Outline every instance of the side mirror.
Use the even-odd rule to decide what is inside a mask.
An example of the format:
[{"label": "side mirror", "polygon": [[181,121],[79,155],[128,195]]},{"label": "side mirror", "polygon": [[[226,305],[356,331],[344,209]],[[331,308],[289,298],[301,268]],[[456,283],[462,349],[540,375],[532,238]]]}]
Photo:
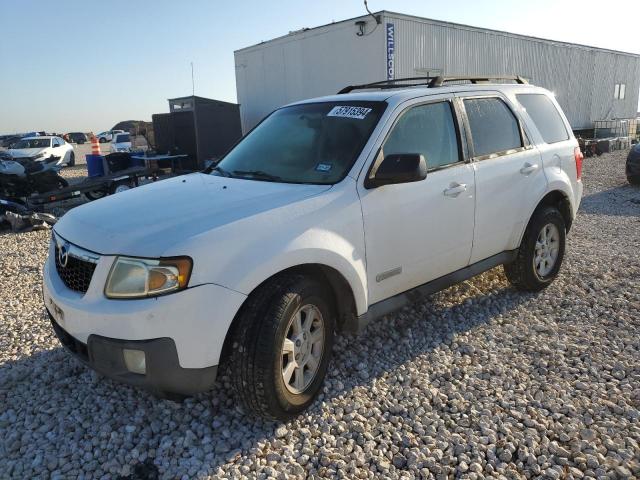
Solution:
[{"label": "side mirror", "polygon": [[423,155],[419,154],[391,154],[386,156],[378,166],[371,171],[370,175],[365,182],[365,188],[369,189],[391,184],[407,183],[420,181],[425,179],[427,175],[427,168],[426,161]]}]

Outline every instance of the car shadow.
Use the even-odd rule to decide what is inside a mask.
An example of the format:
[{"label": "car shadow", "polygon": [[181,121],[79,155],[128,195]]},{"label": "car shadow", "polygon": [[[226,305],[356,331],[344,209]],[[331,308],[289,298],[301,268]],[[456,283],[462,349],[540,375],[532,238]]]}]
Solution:
[{"label": "car shadow", "polygon": [[640,217],[640,187],[629,184],[626,184],[583,196],[579,210],[579,213],[584,213],[588,214],[614,216]]},{"label": "car shadow", "polygon": [[[30,465],[37,453],[19,442],[25,432],[24,424],[44,432],[59,457],[60,465],[71,456],[79,441],[100,443],[105,461],[102,466],[103,472],[117,477],[124,470],[125,474],[118,478],[154,478],[177,461],[193,466],[188,475],[195,476],[194,472],[216,475],[216,467],[236,460],[268,442],[279,441],[278,424],[248,415],[240,409],[231,392],[230,383],[225,371],[221,371],[215,389],[179,403],[159,399],[146,392],[122,385],[100,376],[83,365],[60,347],[43,350],[0,364],[0,440],[0,472],[16,459]],[[334,355],[323,391],[308,411],[286,425],[288,429],[314,428],[327,413],[340,406],[353,390],[366,388],[411,360],[444,346],[460,355],[474,355],[474,349],[459,339],[459,334],[478,328],[503,316],[536,296],[511,289],[498,268],[482,274],[490,276],[491,287],[478,288],[488,280],[464,282],[372,323],[359,335],[339,335],[335,341]],[[49,322],[43,312],[41,322]],[[123,459],[122,449],[129,452]]]}]

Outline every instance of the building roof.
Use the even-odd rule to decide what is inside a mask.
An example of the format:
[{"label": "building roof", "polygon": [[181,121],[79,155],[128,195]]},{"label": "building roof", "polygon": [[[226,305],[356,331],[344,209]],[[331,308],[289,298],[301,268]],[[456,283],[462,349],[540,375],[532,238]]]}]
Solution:
[{"label": "building roof", "polygon": [[[632,56],[640,58],[640,54],[597,47],[586,45],[542,38],[540,37],[530,36],[504,31],[472,26],[453,22],[438,20],[385,10],[373,13],[374,17],[380,15],[402,17],[406,19],[448,27],[455,29],[460,29],[480,32],[544,43],[560,46],[587,49],[616,54]],[[347,22],[353,22],[360,19],[365,19],[371,16],[368,14],[340,21],[309,28],[305,28],[290,32],[289,34],[278,37],[236,50],[237,53],[246,50],[274,41],[283,39],[322,28]]]}]

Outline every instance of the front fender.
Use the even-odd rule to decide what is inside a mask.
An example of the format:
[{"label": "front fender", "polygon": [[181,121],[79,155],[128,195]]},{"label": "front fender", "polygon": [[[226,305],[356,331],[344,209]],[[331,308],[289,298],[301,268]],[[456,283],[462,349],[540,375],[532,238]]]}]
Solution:
[{"label": "front fender", "polygon": [[333,268],[343,276],[351,288],[358,314],[364,313],[367,309],[367,301],[366,270],[364,254],[364,250],[343,237],[339,236],[335,232],[310,230],[287,245],[283,245],[279,248],[271,248],[267,246],[260,250],[256,250],[242,254],[241,263],[248,268],[238,268],[238,263],[234,266],[230,262],[227,269],[219,272],[220,278],[224,278],[227,282],[226,286],[246,295],[250,294],[253,290],[266,280],[279,273],[290,268],[310,264],[315,264]]}]

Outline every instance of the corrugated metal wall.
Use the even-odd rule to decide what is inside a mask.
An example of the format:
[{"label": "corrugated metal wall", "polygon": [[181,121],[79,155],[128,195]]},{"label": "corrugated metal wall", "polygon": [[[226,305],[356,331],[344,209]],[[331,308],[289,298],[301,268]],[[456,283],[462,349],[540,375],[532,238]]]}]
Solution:
[{"label": "corrugated metal wall", "polygon": [[[385,80],[387,55],[386,23],[393,23],[395,32],[395,78],[421,75],[427,70],[440,70],[449,75],[519,74],[554,92],[574,129],[591,128],[594,120],[636,117],[640,87],[640,56],[545,40],[382,11],[382,23],[373,31],[374,21],[369,15],[298,32],[235,52],[237,94],[245,133],[275,108],[294,101],[335,93],[345,85]],[[614,86],[617,82],[626,84],[625,100],[614,99]],[[362,37],[356,35],[356,20],[367,20],[367,35]]]},{"label": "corrugated metal wall", "polygon": [[[530,79],[532,83],[553,91],[574,129],[591,128],[594,120],[636,117],[640,87],[640,57],[567,44],[529,38],[510,34],[422,19],[386,12],[384,21],[395,25],[395,78],[414,76],[427,69],[440,69],[447,75],[519,74]],[[626,83],[626,95],[624,100],[614,99],[614,87],[616,83]]]},{"label": "corrugated metal wall", "polygon": [[235,52],[236,82],[238,101],[240,106],[243,129],[245,133],[273,110],[285,104],[304,99],[336,93],[346,85],[363,83],[384,78],[384,62],[380,59],[384,52],[384,26],[380,25],[373,31],[375,21],[370,17],[362,17],[367,23],[367,36],[356,36],[357,28],[353,19],[295,33]]}]

